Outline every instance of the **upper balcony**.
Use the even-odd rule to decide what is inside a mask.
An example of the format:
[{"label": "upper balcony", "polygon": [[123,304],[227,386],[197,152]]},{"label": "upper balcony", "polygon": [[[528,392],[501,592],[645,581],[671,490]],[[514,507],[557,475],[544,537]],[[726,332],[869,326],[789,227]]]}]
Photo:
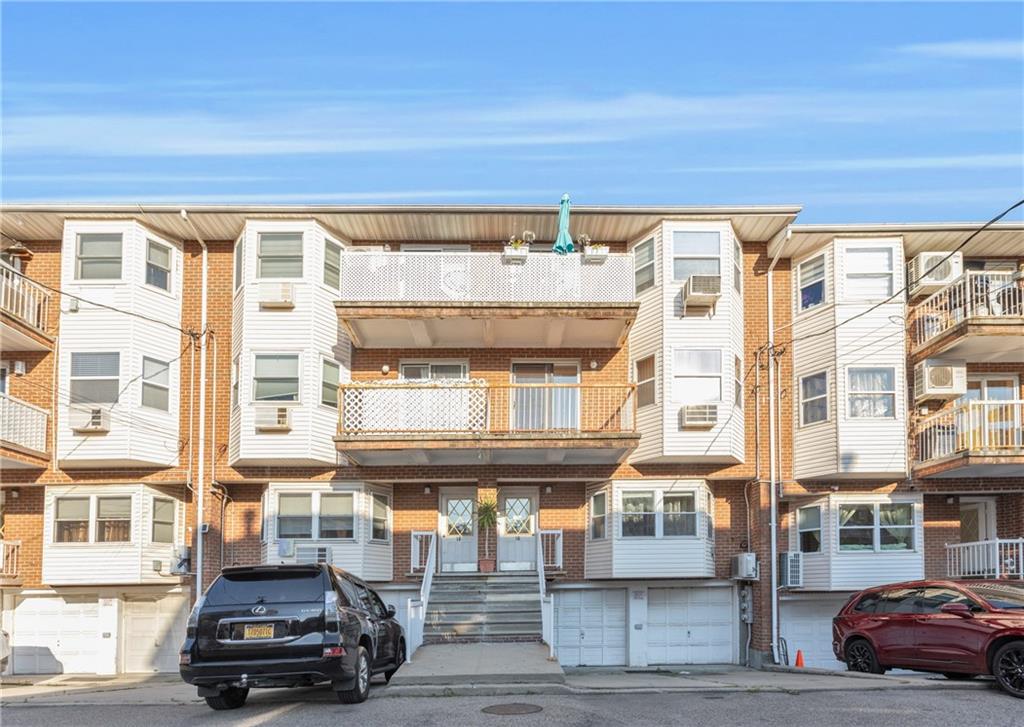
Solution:
[{"label": "upper balcony", "polygon": [[49,460],[47,440],[47,428],[49,416],[47,411],[10,396],[5,393],[0,393],[0,469],[29,468],[44,468]]},{"label": "upper balcony", "polygon": [[5,351],[44,351],[51,350],[53,346],[52,338],[47,334],[47,315],[50,299],[50,292],[5,263],[0,263],[0,337]]},{"label": "upper balcony", "polygon": [[916,306],[912,329],[912,356],[916,360],[939,355],[975,362],[1024,362],[1024,276],[1021,272],[967,271],[963,275]]},{"label": "upper balcony", "polygon": [[635,419],[635,385],[524,384],[492,385],[480,380],[459,381],[405,382],[358,382],[340,386],[340,424],[336,441],[338,450],[360,465],[431,464],[599,464],[620,462],[639,442]]},{"label": "upper balcony", "polygon": [[1024,418],[1024,400],[980,400],[963,403],[928,417],[919,423],[916,431],[917,454],[914,470],[918,477],[1024,477],[1024,433],[1020,427]]},{"label": "upper balcony", "polygon": [[337,314],[358,348],[489,348],[616,348],[623,345],[640,306],[634,300],[633,255],[619,253],[593,257],[577,254],[530,253],[515,257],[489,252],[348,253],[343,261]]}]

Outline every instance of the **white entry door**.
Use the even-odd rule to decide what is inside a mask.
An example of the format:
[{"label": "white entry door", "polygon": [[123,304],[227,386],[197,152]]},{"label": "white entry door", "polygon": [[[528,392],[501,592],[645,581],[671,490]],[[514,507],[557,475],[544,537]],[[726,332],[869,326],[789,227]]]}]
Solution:
[{"label": "white entry door", "polygon": [[440,527],[441,535],[441,571],[446,572],[476,572],[478,558],[475,513],[475,495],[467,493],[443,493],[441,499]]},{"label": "white entry door", "polygon": [[18,674],[77,673],[93,673],[97,671],[99,632],[98,595],[69,595],[61,597],[34,597],[19,599],[15,607],[11,638],[12,644],[13,672]]},{"label": "white entry door", "polygon": [[188,612],[186,599],[182,596],[173,595],[160,598],[135,598],[124,601],[124,653],[123,670],[130,673],[171,672],[178,670],[178,651],[185,638],[185,628]]},{"label": "white entry door", "polygon": [[734,604],[734,589],[726,587],[705,588],[652,588],[648,590],[647,664],[687,664],[732,663],[736,661],[737,625],[737,608]]},{"label": "white entry door", "polygon": [[556,591],[555,596],[555,637],[557,658],[563,666],[620,666],[626,664],[626,589],[582,589],[570,591]]},{"label": "white entry door", "polygon": [[536,571],[536,553],[538,532],[537,503],[537,491],[532,491],[502,491],[499,498],[498,547],[497,555],[499,571]]}]

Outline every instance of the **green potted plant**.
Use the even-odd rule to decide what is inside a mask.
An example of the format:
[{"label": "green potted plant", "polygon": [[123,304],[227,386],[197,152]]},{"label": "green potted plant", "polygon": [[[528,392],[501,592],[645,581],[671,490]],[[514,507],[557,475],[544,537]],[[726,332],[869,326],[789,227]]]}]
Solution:
[{"label": "green potted plant", "polygon": [[491,555],[490,543],[491,533],[496,527],[498,519],[497,503],[492,498],[477,502],[477,521],[478,527],[484,538],[484,557],[479,559],[479,568],[481,572],[487,573],[494,572],[497,560]]}]

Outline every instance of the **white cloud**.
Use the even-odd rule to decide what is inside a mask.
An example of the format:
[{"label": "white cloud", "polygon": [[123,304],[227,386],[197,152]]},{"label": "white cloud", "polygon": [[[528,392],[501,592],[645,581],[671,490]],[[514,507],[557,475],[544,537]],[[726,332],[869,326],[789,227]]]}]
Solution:
[{"label": "white cloud", "polygon": [[1024,40],[991,40],[967,40],[910,44],[898,47],[896,50],[901,53],[932,58],[959,60],[1024,60]]},{"label": "white cloud", "polygon": [[801,161],[754,165],[718,166],[698,166],[678,168],[671,171],[691,173],[776,173],[834,171],[893,171],[908,170],[1024,168],[1024,155],[1017,153],[1003,154],[988,154],[916,157],[887,157]]}]

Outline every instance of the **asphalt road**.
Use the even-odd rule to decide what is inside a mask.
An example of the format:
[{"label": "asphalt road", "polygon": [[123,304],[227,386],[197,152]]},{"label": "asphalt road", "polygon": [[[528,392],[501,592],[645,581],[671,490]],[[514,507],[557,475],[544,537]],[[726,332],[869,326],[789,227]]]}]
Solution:
[{"label": "asphalt road", "polygon": [[[418,727],[464,725],[535,727],[585,726],[606,727],[652,725],[754,725],[860,727],[875,725],[923,726],[956,725],[1014,726],[1024,724],[1024,703],[990,688],[966,690],[923,690],[851,691],[788,693],[712,693],[556,696],[470,697],[377,697],[360,706],[339,705],[326,690],[296,690],[285,695],[278,691],[254,691],[245,707],[232,712],[215,712],[193,701],[169,705],[164,699],[148,703],[119,703],[117,691],[86,701],[74,696],[3,706],[0,718],[4,727],[91,727],[232,725],[238,727],[340,725],[414,725]],[[512,702],[542,706],[541,712],[520,716],[497,716],[480,712],[483,707]]]}]

